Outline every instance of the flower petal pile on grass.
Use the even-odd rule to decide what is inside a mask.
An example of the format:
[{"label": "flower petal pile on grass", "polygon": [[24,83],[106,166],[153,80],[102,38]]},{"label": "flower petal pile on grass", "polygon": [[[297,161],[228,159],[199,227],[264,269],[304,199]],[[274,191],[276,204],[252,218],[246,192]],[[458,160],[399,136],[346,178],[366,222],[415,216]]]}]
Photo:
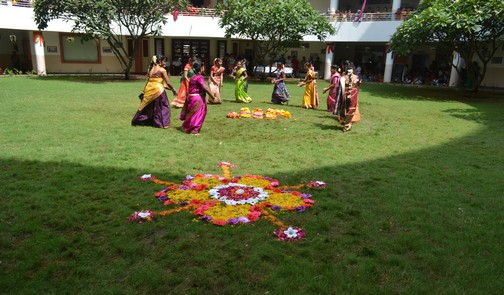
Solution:
[{"label": "flower petal pile on grass", "polygon": [[262,118],[271,119],[275,119],[278,117],[286,118],[288,119],[292,117],[291,113],[282,109],[276,109],[268,108],[264,113],[262,109],[258,108],[251,111],[248,107],[241,108],[240,113],[231,112],[226,115],[227,118],[247,118],[264,119]]},{"label": "flower petal pile on grass", "polygon": [[304,231],[299,227],[281,227],[274,231],[274,235],[276,236],[278,240],[291,242],[301,240],[306,238],[306,235]]},{"label": "flower petal pile on grass", "polygon": [[131,222],[135,222],[135,221],[141,224],[144,221],[150,222],[153,220],[154,216],[154,212],[150,210],[146,210],[142,211],[138,211],[133,213],[128,219]]}]

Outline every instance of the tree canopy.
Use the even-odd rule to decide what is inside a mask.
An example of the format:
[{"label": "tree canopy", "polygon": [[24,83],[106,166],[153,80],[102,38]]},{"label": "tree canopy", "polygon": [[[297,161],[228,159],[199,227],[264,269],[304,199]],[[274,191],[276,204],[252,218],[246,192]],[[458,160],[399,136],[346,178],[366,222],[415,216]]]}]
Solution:
[{"label": "tree canopy", "polygon": [[[82,33],[86,39],[101,38],[107,41],[123,68],[126,79],[129,79],[129,73],[132,66],[135,54],[144,36],[155,36],[160,34],[162,27],[166,22],[165,14],[178,8],[187,6],[186,0],[144,0],[140,1],[120,0],[102,0],[98,1],[86,0],[75,1],[57,0],[36,0],[34,8],[35,20],[40,30],[47,28],[49,21],[59,19],[75,22],[72,31]],[[123,45],[123,36],[130,36],[133,41],[133,52],[127,52]]]},{"label": "tree canopy", "polygon": [[[418,45],[435,43],[446,49],[458,52],[465,61],[468,74],[474,79],[473,90],[476,92],[485,76],[487,65],[503,40],[504,28],[504,1],[500,0],[422,0],[418,9],[412,16],[399,26],[398,30],[393,35],[391,39],[391,50],[398,54],[407,55]],[[474,62],[477,56],[483,67]]]},{"label": "tree canopy", "polygon": [[322,16],[320,12],[312,7],[307,0],[284,0],[280,1],[262,0],[228,0],[219,4],[218,8],[222,10],[223,14],[219,22],[220,27],[224,28],[228,37],[235,36],[239,38],[252,40],[253,45],[255,64],[264,63],[267,55],[276,56],[282,53],[288,48],[293,47],[299,47],[304,36],[313,35],[322,41],[329,34],[334,34],[335,30],[326,17]]}]

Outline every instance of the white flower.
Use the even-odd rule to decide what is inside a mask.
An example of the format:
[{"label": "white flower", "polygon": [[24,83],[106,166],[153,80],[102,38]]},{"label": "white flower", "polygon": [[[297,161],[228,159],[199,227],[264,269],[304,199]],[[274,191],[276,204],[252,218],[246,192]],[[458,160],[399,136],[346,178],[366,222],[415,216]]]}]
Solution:
[{"label": "white flower", "polygon": [[150,213],[148,212],[140,212],[139,211],[138,216],[144,219],[150,216]]},{"label": "white flower", "polygon": [[291,227],[290,227],[285,231],[284,232],[287,236],[289,238],[296,238],[298,235],[298,230],[295,229]]},{"label": "white flower", "polygon": [[152,177],[152,174],[145,174],[141,176],[141,179],[148,179]]},{"label": "white flower", "polygon": [[235,191],[237,193],[235,194],[242,195],[245,191],[243,189],[239,189]]}]

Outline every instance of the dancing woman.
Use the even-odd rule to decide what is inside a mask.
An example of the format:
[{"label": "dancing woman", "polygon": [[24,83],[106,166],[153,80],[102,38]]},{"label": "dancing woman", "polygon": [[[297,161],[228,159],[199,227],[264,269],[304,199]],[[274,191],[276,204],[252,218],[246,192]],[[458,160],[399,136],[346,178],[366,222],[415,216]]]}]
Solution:
[{"label": "dancing woman", "polygon": [[172,103],[172,107],[179,108],[183,107],[185,100],[186,100],[189,82],[190,79],[194,73],[191,66],[194,59],[191,57],[189,57],[187,64],[184,66],[183,75],[180,81],[180,87],[178,92]]},{"label": "dancing woman", "polygon": [[201,74],[202,70],[202,64],[196,61],[192,66],[195,73],[190,80],[188,90],[189,93],[180,114],[179,119],[184,121],[182,124],[182,130],[192,135],[198,135],[204,122],[207,112],[206,94],[208,93],[212,100],[216,99],[206,85],[204,76]]},{"label": "dancing woman", "polygon": [[223,76],[225,69],[222,65],[222,61],[219,57],[214,60],[214,65],[212,66],[210,70],[209,83],[209,88],[215,98],[215,100],[213,100],[209,99],[208,102],[212,104],[221,104],[220,89],[223,85]]},{"label": "dancing woman", "polygon": [[305,90],[302,102],[302,106],[307,109],[313,108],[314,109],[318,108],[319,104],[318,92],[316,82],[316,76],[312,66],[308,61],[304,66],[307,73],[304,80],[298,83],[297,86],[302,87],[300,86],[305,86]]},{"label": "dancing woman", "polygon": [[144,88],[144,95],[139,107],[131,122],[132,126],[139,125],[143,125],[152,126],[160,128],[170,128],[170,118],[171,112],[169,102],[164,89],[170,89],[175,96],[177,92],[176,92],[169,79],[165,68],[167,58],[161,55],[154,55],[151,60],[148,71],[148,80]]},{"label": "dancing woman", "polygon": [[358,111],[358,107],[359,97],[358,99],[359,88],[362,81],[360,79],[357,75],[353,73],[354,69],[353,63],[347,60],[343,64],[343,75],[341,78],[341,83],[342,93],[338,100],[337,107],[335,114],[339,116],[339,120],[342,125],[343,123],[343,132],[349,132],[352,126],[352,122],[360,121],[360,115]]},{"label": "dancing woman", "polygon": [[328,111],[332,113],[334,112],[336,108],[336,104],[338,96],[340,93],[340,77],[341,77],[339,72],[340,70],[338,66],[336,65],[332,65],[331,68],[331,72],[330,85],[327,87],[323,89],[323,91],[324,95],[328,90],[329,92],[327,99],[327,105]]},{"label": "dancing woman", "polygon": [[242,64],[239,60],[236,65],[236,73],[234,78],[235,80],[235,98],[237,102],[249,103],[253,100],[252,99],[247,93],[245,90],[246,85],[248,76],[245,68],[242,67]]},{"label": "dancing woman", "polygon": [[275,104],[281,104],[285,102],[287,105],[289,100],[290,96],[289,92],[287,91],[286,86],[284,81],[286,77],[284,70],[284,65],[281,63],[277,63],[277,69],[276,78],[271,81],[275,84],[275,85],[273,90],[271,102]]}]

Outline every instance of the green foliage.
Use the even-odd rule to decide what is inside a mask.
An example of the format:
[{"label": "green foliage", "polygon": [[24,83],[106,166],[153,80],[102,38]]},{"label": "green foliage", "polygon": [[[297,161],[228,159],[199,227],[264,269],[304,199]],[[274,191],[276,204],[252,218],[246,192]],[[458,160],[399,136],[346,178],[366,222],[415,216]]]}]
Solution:
[{"label": "green foliage", "polygon": [[462,1],[444,0],[422,1],[417,12],[411,17],[399,26],[398,30],[393,35],[391,39],[391,49],[398,54],[408,55],[417,45],[435,43],[449,50],[457,51],[465,60],[470,73],[480,70],[472,65],[473,59],[476,55],[483,64],[482,72],[473,76],[480,77],[476,84],[476,88],[484,78],[487,64],[500,45],[498,40],[504,33],[504,2],[500,0],[466,0]]},{"label": "green foliage", "polygon": [[335,33],[335,29],[324,16],[321,16],[320,12],[313,8],[309,2],[305,0],[290,0],[280,1],[258,0],[232,0],[219,3],[218,8],[223,11],[223,15],[218,24],[225,29],[227,36],[235,36],[240,38],[249,39],[254,43],[256,62],[262,62],[267,55],[277,55],[289,47],[298,47],[304,36],[309,35],[315,35],[319,40],[323,40],[327,35]]},{"label": "green foliage", "polygon": [[7,75],[11,76],[16,75],[22,75],[23,73],[22,71],[15,68],[5,68],[7,69],[3,70],[3,75]]},{"label": "green foliage", "polygon": [[[166,24],[165,14],[173,9],[187,6],[187,0],[161,0],[157,1],[151,0],[140,1],[118,0],[95,1],[89,0],[79,1],[49,0],[37,0],[34,7],[35,21],[41,30],[46,28],[51,20],[60,19],[73,22],[73,31],[81,33],[88,39],[100,37],[108,42],[123,68],[127,79],[129,76],[129,72],[133,64],[133,59],[128,56],[134,56],[141,43],[142,37],[159,35],[163,24]],[[123,43],[123,36],[130,36],[133,40],[133,52],[128,53],[123,46],[116,46]]]}]

